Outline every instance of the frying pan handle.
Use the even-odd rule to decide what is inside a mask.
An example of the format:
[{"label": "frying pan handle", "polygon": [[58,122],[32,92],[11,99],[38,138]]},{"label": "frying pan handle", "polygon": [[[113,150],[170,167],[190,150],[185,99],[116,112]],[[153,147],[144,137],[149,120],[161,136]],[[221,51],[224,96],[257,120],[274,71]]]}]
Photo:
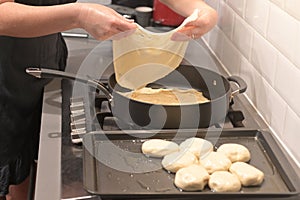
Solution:
[{"label": "frying pan handle", "polygon": [[239,88],[231,93],[232,98],[233,97],[239,94],[244,93],[247,89],[247,85],[245,81],[241,78],[237,76],[231,76],[227,78],[229,82],[230,81],[236,83],[239,87]]},{"label": "frying pan handle", "polygon": [[113,97],[111,93],[109,91],[104,84],[99,81],[91,79],[85,78],[87,77],[80,76],[70,73],[62,71],[49,69],[43,68],[35,68],[31,67],[26,69],[26,73],[27,73],[37,78],[60,78],[74,80],[78,81],[82,83],[87,84],[99,90],[104,93],[110,104],[112,104]]}]

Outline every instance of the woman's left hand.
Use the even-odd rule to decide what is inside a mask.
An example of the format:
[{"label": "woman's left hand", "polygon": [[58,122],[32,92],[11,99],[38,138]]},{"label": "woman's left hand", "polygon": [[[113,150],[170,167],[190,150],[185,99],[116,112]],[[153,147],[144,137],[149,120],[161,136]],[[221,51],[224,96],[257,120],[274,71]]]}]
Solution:
[{"label": "woman's left hand", "polygon": [[175,41],[183,41],[193,39],[197,39],[204,35],[204,34],[208,32],[215,26],[217,22],[218,16],[217,12],[212,8],[208,6],[205,6],[199,9],[198,18],[194,21],[188,23],[181,29],[175,33],[173,35],[171,39]]}]

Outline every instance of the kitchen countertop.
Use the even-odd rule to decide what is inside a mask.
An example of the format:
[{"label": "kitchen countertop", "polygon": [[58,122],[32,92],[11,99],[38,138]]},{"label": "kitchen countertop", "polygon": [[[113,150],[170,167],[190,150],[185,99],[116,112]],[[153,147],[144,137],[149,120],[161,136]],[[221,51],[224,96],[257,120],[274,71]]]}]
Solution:
[{"label": "kitchen countertop", "polygon": [[[40,140],[39,158],[38,162],[35,192],[35,200],[42,200],[69,199],[97,199],[86,192],[82,187],[82,168],[80,158],[81,155],[80,146],[72,145],[68,136],[62,136],[62,112],[61,108],[62,100],[61,92],[62,92],[60,79],[55,79],[45,88],[42,121],[42,126]],[[90,38],[65,38],[69,49],[69,57],[68,64],[66,71],[76,73],[87,55],[100,43]],[[239,95],[236,102],[238,104],[242,102],[245,107],[244,115],[252,115],[255,120],[250,122],[250,127],[269,131],[266,125],[246,99],[244,95]],[[111,56],[110,42],[107,41],[100,44],[100,47],[104,47],[102,54],[106,56]],[[300,177],[300,171],[285,151],[284,152]],[[62,149],[65,158],[67,153],[70,156],[68,161],[62,162]],[[209,60],[206,64],[209,66],[213,60]],[[65,175],[72,178],[65,181]]]},{"label": "kitchen countertop", "polygon": [[[61,79],[54,79],[51,83],[46,86],[44,94],[44,99],[42,119],[42,124],[40,136],[40,143],[39,156],[37,170],[35,193],[35,200],[52,200],[61,199],[61,159],[62,137],[62,100]],[[92,39],[82,38],[66,38],[67,45],[69,50],[68,64],[66,70],[73,73],[76,73],[80,65],[86,56],[99,42]]]}]

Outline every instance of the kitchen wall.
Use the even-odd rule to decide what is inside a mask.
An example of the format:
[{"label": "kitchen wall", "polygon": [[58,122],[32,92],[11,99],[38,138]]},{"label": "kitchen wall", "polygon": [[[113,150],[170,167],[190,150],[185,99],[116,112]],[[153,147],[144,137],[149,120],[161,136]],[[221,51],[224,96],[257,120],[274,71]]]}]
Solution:
[{"label": "kitchen wall", "polygon": [[249,99],[261,114],[275,134],[283,143],[298,162],[298,166],[300,166],[300,150],[299,146],[300,138],[300,33],[300,0],[206,0],[206,2],[216,9],[219,14],[219,18],[218,25],[204,37],[206,41],[231,75],[239,75],[247,82],[249,87],[246,93]]}]

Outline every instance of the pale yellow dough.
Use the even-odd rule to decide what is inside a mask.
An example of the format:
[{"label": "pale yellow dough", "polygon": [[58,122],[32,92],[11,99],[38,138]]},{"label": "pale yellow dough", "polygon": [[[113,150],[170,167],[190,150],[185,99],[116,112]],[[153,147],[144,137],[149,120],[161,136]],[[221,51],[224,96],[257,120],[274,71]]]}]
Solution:
[{"label": "pale yellow dough", "polygon": [[195,137],[191,137],[193,138],[189,138],[182,142],[179,146],[181,151],[188,151],[192,152],[199,160],[202,156],[204,156],[208,154],[213,151],[213,144],[209,141],[201,138]]},{"label": "pale yellow dough", "polygon": [[220,146],[217,150],[217,152],[220,152],[225,154],[232,162],[236,162],[238,161],[243,162],[247,162],[250,160],[251,156],[251,155],[248,149],[244,146],[240,144],[231,143],[227,143]]},{"label": "pale yellow dough", "polygon": [[255,186],[259,185],[263,182],[264,178],[264,173],[255,167],[249,164],[242,162],[236,162],[232,164],[229,170],[234,174],[236,174],[241,182],[243,186]]},{"label": "pale yellow dough", "polygon": [[198,10],[194,10],[196,11],[182,23],[177,29],[164,33],[155,33],[147,30],[137,24],[137,29],[133,34],[118,40],[113,40],[113,56],[114,68],[117,82],[124,87],[133,90],[144,87],[149,83],[152,83],[168,74],[178,67],[184,57],[189,41],[172,41],[171,38],[174,33],[180,29],[187,23],[196,20],[198,16]]},{"label": "pale yellow dough", "polygon": [[155,157],[162,157],[168,154],[179,151],[179,145],[173,142],[160,139],[151,139],[146,141],[142,144],[142,151],[146,156]]},{"label": "pale yellow dough", "polygon": [[217,152],[211,152],[211,153],[204,157],[200,159],[200,163],[208,172],[208,173],[212,174],[213,172],[220,171],[228,171],[229,167],[231,166],[231,162],[224,154]]},{"label": "pale yellow dough", "polygon": [[210,176],[209,175],[208,173],[202,166],[198,165],[192,165],[187,167],[179,169],[176,174],[175,177],[174,184],[179,188],[185,191],[194,191],[203,190],[205,186],[206,186]]},{"label": "pale yellow dough", "polygon": [[210,101],[207,98],[202,95],[202,92],[200,92],[194,89],[185,89],[187,90],[173,88],[175,89],[154,89],[145,87],[128,93],[124,93],[125,96],[131,99],[142,102],[146,103],[164,105],[175,105],[196,104],[208,102]]},{"label": "pale yellow dough", "polygon": [[241,183],[239,179],[236,175],[231,173],[227,171],[218,171],[211,174],[208,185],[212,191],[219,192],[236,192],[240,191],[241,187]]},{"label": "pale yellow dough", "polygon": [[164,157],[161,163],[162,163],[162,165],[166,170],[174,173],[178,171],[180,169],[198,163],[198,159],[197,158],[193,153],[186,151],[188,152],[184,152],[180,151],[181,152],[176,152],[169,154],[165,156]]}]

